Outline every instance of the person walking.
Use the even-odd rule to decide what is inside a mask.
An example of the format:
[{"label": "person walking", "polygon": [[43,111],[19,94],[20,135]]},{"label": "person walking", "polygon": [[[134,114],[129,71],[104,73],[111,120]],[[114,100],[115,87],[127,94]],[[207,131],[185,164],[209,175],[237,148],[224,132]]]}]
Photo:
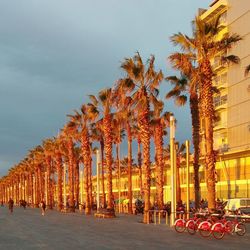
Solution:
[{"label": "person walking", "polygon": [[43,199],[40,204],[42,212],[42,216],[44,216],[45,215],[46,205]]},{"label": "person walking", "polygon": [[12,198],[10,198],[8,202],[10,214],[11,213],[12,215],[13,211],[14,202]]}]

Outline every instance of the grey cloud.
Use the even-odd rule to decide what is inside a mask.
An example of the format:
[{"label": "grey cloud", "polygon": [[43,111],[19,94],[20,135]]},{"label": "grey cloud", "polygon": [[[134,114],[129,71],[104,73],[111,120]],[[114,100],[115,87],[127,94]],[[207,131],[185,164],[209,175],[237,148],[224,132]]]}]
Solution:
[{"label": "grey cloud", "polygon": [[[109,0],[105,1],[101,0],[42,0],[0,0],[0,115],[1,119],[0,128],[0,175],[24,156],[28,150],[40,143],[45,138],[55,135],[67,120],[66,115],[88,100],[87,94],[97,94],[102,88],[111,86],[122,74],[119,66],[124,57],[133,56],[138,49],[145,60],[153,53],[156,57],[156,67],[163,69],[165,74],[170,74],[170,69],[166,65],[166,57],[173,50],[168,38],[174,32],[190,30],[190,21],[198,7],[206,7],[211,0],[203,1],[202,6],[199,0],[185,0],[181,1],[169,0],[129,0],[125,1]],[[188,107],[181,109],[177,109],[172,102],[168,102],[166,108],[175,112],[180,125],[179,139],[182,140],[191,134],[185,121],[189,120]],[[162,98],[164,98],[167,86],[162,84]]]}]

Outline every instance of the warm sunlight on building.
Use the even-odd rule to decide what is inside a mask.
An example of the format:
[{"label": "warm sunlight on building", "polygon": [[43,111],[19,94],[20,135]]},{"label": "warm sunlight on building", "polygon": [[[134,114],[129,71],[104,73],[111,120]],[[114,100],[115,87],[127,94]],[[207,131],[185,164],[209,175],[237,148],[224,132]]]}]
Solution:
[{"label": "warm sunlight on building", "polygon": [[[221,55],[216,56],[211,63],[216,74],[213,81],[214,85],[219,89],[220,93],[214,96],[214,106],[219,119],[215,122],[214,131],[214,148],[220,152],[218,161],[221,161],[216,164],[218,182],[217,187],[218,196],[226,198],[231,196],[234,197],[240,197],[245,196],[249,197],[250,193],[250,125],[250,86],[249,77],[244,77],[244,71],[246,67],[250,62],[250,35],[249,31],[250,15],[250,1],[246,0],[218,0],[211,3],[209,10],[200,10],[201,18],[208,21],[215,17],[220,17],[219,21],[221,29],[218,39],[229,32],[231,34],[236,33],[242,37],[242,40],[227,53],[227,55],[237,55],[240,59],[240,64],[228,65],[220,61]],[[204,137],[202,143],[202,153],[204,153]]]}]

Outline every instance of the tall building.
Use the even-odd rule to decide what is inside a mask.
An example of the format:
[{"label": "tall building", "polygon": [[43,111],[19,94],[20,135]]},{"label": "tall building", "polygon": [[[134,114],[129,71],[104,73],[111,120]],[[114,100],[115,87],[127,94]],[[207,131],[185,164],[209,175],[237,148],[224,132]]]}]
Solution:
[{"label": "tall building", "polygon": [[[217,185],[217,193],[220,191],[222,197],[238,197],[250,195],[250,77],[244,75],[245,67],[250,64],[250,0],[216,0],[211,3],[210,7],[206,10],[199,10],[200,17],[207,22],[215,17],[219,17],[219,21],[221,30],[218,39],[227,33],[232,34],[236,33],[242,37],[242,40],[225,53],[228,55],[237,55],[240,59],[240,64],[229,65],[222,63],[221,58],[222,54],[215,56],[211,62],[214,71],[216,75],[213,80],[213,84],[221,91],[214,96],[214,105],[218,120],[214,125],[214,147],[219,153],[219,157],[216,166],[218,182]],[[203,139],[201,145],[203,154],[205,144]]]},{"label": "tall building", "polygon": [[250,150],[250,82],[249,77],[244,76],[245,67],[250,63],[250,30],[249,26],[250,20],[250,0],[216,0],[211,4],[209,9],[201,11],[201,18],[207,22],[216,16],[220,16],[220,25],[221,29],[220,33],[220,37],[227,33],[231,34],[236,33],[244,39],[226,53],[229,55],[237,55],[240,59],[240,63],[237,65],[228,65],[221,63],[221,55],[217,55],[211,62],[216,75],[213,82],[216,87],[220,90],[220,94],[214,95],[214,106],[219,116],[219,121],[215,123],[214,132],[214,147],[222,153],[231,152],[236,152]]}]

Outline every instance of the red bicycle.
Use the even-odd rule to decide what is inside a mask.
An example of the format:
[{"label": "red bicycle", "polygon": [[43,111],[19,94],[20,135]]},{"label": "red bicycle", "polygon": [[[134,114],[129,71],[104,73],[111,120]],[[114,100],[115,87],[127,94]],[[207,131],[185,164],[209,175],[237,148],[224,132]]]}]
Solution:
[{"label": "red bicycle", "polygon": [[246,227],[244,223],[238,220],[238,216],[229,216],[235,218],[232,221],[228,220],[223,224],[222,222],[218,222],[213,225],[211,229],[213,236],[217,239],[221,239],[223,238],[225,234],[232,234],[235,232],[238,236],[242,236],[245,235],[246,231]]}]

